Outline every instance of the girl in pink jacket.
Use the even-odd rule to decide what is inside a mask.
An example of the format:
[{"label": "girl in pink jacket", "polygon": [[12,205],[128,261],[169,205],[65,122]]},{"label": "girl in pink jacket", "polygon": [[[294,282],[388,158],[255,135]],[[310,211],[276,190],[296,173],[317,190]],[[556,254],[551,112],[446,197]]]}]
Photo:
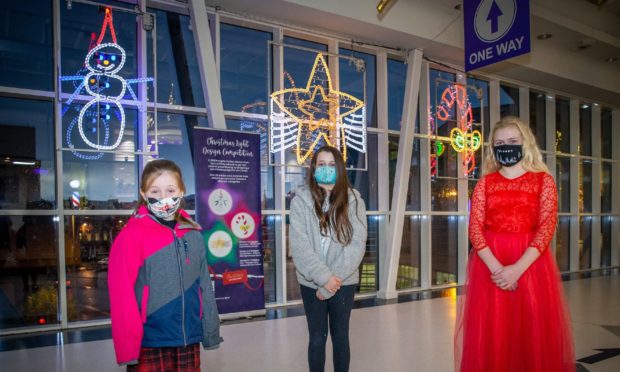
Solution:
[{"label": "girl in pink jacket", "polygon": [[135,371],[200,371],[200,342],[206,348],[216,348],[223,340],[219,334],[219,319],[206,260],[205,247],[200,228],[179,205],[186,190],[180,170],[176,164],[167,160],[153,160],[146,165],[142,174],[139,207],[113,243],[109,260],[109,289],[112,325],[112,333],[117,362]]}]

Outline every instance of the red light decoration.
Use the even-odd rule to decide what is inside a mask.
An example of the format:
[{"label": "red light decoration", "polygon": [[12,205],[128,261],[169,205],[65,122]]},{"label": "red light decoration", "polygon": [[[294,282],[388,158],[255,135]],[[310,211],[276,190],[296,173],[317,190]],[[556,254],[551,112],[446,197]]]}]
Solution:
[{"label": "red light decoration", "polygon": [[[473,115],[472,109],[465,86],[453,84],[447,87],[443,92],[441,96],[441,101],[435,112],[438,119],[446,121],[451,118],[451,110],[455,111],[457,126],[453,128],[450,134],[450,141],[454,150],[458,152],[462,152],[464,158],[463,163],[464,175],[469,175],[475,168],[476,164],[475,157],[475,153],[482,145],[482,134],[477,130],[472,131]],[[437,159],[440,155],[435,147],[431,156],[431,176],[436,175],[437,171],[436,167]],[[431,129],[433,132],[437,128],[431,114]]]},{"label": "red light decoration", "polygon": [[105,15],[103,24],[100,33],[99,37],[97,41],[97,45],[101,44],[105,34],[105,31],[108,27],[109,26],[112,39],[114,44],[117,44],[117,40],[114,27],[112,20],[112,13],[110,9],[111,8],[105,8]]}]

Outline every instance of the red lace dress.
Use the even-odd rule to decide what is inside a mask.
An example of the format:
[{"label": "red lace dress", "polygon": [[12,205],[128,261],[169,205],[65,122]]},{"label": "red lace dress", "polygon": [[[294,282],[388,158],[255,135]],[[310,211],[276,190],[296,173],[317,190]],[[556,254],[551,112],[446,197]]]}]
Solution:
[{"label": "red lace dress", "polygon": [[[465,293],[459,301],[455,334],[455,352],[456,370],[464,372],[536,372],[575,371],[575,362],[570,321],[563,298],[558,269],[549,246],[555,230],[557,218],[557,194],[554,180],[549,174],[528,172],[514,179],[508,179],[496,172],[481,179],[474,190],[471,206],[469,233],[473,248],[469,257]],[[490,270],[477,255],[477,251],[488,246],[497,259],[504,265],[514,264],[530,246],[538,249],[541,255],[518,280],[518,288],[514,291],[504,291],[492,283]]]}]

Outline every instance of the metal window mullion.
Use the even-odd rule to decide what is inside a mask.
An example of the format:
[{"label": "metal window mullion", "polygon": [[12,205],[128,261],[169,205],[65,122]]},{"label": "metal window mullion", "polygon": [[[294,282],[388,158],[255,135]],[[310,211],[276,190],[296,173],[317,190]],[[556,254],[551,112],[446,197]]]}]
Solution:
[{"label": "metal window mullion", "polygon": [[[591,220],[591,268],[596,269],[600,267],[601,259],[601,245],[602,241],[601,228],[601,219],[600,215],[601,209],[601,199],[602,163],[600,160],[594,160],[592,163],[591,187],[592,211],[593,216]],[[591,130],[592,134],[591,139],[592,157],[600,159],[601,154],[601,135],[597,135],[601,133],[601,107],[598,105],[592,105],[591,116]]]},{"label": "metal window mullion", "polygon": [[[499,80],[495,79],[491,79],[489,82],[489,102],[490,110],[489,108],[490,126],[490,133],[492,132],[495,125],[500,119],[500,84]],[[487,142],[491,141],[490,137]]]},{"label": "metal window mullion", "polygon": [[[520,118],[530,126],[531,126],[530,119],[530,112],[529,91],[529,87],[525,86],[519,86],[519,114]],[[536,133],[533,134],[536,136]]]},{"label": "metal window mullion", "polygon": [[[466,270],[468,248],[468,219],[461,216],[457,218],[457,253],[457,280],[458,284],[465,284]],[[465,174],[463,165],[465,160],[464,153],[460,152],[457,155],[457,165],[459,173],[457,183],[457,209],[460,214],[466,214],[468,211],[468,200],[469,176]],[[467,78],[461,73],[457,73],[456,83],[467,86]],[[464,114],[458,106],[456,109],[459,116]]]},{"label": "metal window mullion", "polygon": [[[620,109],[615,109],[612,113],[612,157],[616,162],[612,164],[612,190],[620,190]],[[612,249],[611,256],[611,266],[620,266],[620,193],[618,192],[612,193],[612,212],[614,216],[612,219],[612,228],[611,245]]]},{"label": "metal window mullion", "polygon": [[[276,302],[283,305],[288,303],[287,292],[287,235],[286,220],[287,216],[286,209],[286,171],[285,154],[283,150],[273,155],[280,158],[276,163],[283,164],[283,166],[274,166],[274,189],[275,207],[280,213],[280,221],[276,225]],[[272,72],[271,76],[273,84],[273,91],[282,90],[284,86],[283,70],[284,72],[284,51],[281,45],[276,46],[272,45],[273,51]],[[279,28],[273,28],[273,39],[281,42],[283,38],[283,31]]]},{"label": "metal window mullion", "polygon": [[432,196],[430,156],[431,152],[431,141],[428,133],[430,128],[429,117],[430,106],[429,75],[430,66],[428,61],[423,61],[422,66],[420,84],[419,102],[420,108],[419,112],[424,114],[420,115],[420,132],[427,137],[420,137],[420,181],[421,211],[423,214],[420,224],[420,268],[419,272],[421,289],[430,289],[432,281],[431,275],[432,257],[432,237],[431,222],[432,204],[431,200]]},{"label": "metal window mullion", "polygon": [[226,124],[220,87],[220,81],[216,64],[216,60],[208,21],[208,17],[204,1],[190,1],[189,5],[191,24],[193,32],[204,98],[208,114],[207,118],[211,128],[226,129]]},{"label": "metal window mullion", "polygon": [[[580,158],[577,156],[570,157],[570,211],[572,216],[570,226],[569,256],[570,260],[569,271],[575,271],[579,270],[580,257],[579,246],[580,235],[579,202],[579,164]],[[570,121],[570,152],[573,154],[578,154],[579,138],[579,100],[570,99],[570,113],[569,117]]]},{"label": "metal window mullion", "polygon": [[[377,157],[378,209],[381,211],[389,210],[389,138],[387,133],[389,116],[388,111],[389,96],[388,77],[388,57],[386,51],[379,51],[376,56],[377,96],[377,124],[378,132]],[[379,223],[378,240],[378,257],[377,268],[384,268],[387,246],[387,218],[382,218]],[[377,270],[379,277],[379,284],[381,284],[381,278],[384,274],[382,270]]]},{"label": "metal window mullion", "polygon": [[[146,84],[139,84],[137,88],[138,90],[138,98],[143,106],[144,111],[138,110],[138,117],[137,144],[134,145],[142,152],[147,150],[148,138],[147,121],[148,117]],[[144,15],[142,16],[137,16],[140,20],[136,22],[137,46],[137,55],[138,77],[141,78],[147,76],[147,41],[146,32],[142,26],[143,25]],[[140,177],[145,164],[144,156],[136,156],[138,171]],[[139,6],[142,13],[146,12],[146,0],[139,0]],[[155,33],[152,38],[154,44],[157,42]],[[154,72],[155,76],[154,81],[156,81],[157,72],[155,67]],[[155,94],[154,107],[156,107],[157,98]],[[157,121],[156,112],[153,120]],[[153,61],[156,62],[156,56],[154,56]],[[158,91],[155,87],[154,94]]]},{"label": "metal window mullion", "polygon": [[62,329],[67,328],[68,323],[67,304],[66,269],[65,248],[65,226],[64,217],[61,212],[64,208],[63,167],[63,155],[61,150],[63,138],[62,131],[63,127],[62,122],[62,103],[60,97],[60,93],[62,88],[60,80],[61,68],[61,31],[60,0],[53,1],[53,43],[55,64],[54,73],[54,87],[56,92],[54,102],[55,143],[56,173],[56,211],[60,217],[57,222],[58,245],[57,246],[58,268],[58,297],[60,317],[60,325]]},{"label": "metal window mullion", "polygon": [[328,44],[328,60],[329,70],[331,74],[332,78],[332,85],[334,90],[339,90],[340,88],[339,63],[340,59],[339,58],[339,45],[338,41],[334,39],[330,39],[327,44]]},{"label": "metal window mullion", "polygon": [[[547,94],[545,96],[545,136],[546,140],[545,147],[547,149],[546,156],[546,163],[552,175],[557,178],[556,170],[557,164],[555,144],[556,113],[556,104],[554,96]],[[556,227],[555,233],[551,242],[551,247],[557,261],[556,236],[558,231]]]},{"label": "metal window mullion", "polygon": [[399,143],[393,194],[388,231],[388,246],[386,250],[385,265],[382,269],[384,274],[380,279],[380,291],[376,294],[380,298],[388,299],[398,297],[395,287],[402,240],[402,233],[404,222],[404,216],[413,147],[413,142],[420,84],[420,77],[422,69],[422,50],[415,49],[407,58],[408,67],[403,110],[403,126],[401,130],[401,137]]},{"label": "metal window mullion", "polygon": [[42,90],[38,90],[21,88],[5,86],[0,86],[0,96],[4,96],[14,98],[21,98],[41,100],[52,101],[56,96],[56,92]]}]

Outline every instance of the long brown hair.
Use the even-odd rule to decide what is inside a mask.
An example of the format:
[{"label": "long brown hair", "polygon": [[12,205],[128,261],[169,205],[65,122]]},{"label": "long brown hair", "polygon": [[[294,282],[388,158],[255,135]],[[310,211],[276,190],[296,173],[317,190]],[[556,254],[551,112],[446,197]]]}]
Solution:
[{"label": "long brown hair", "polygon": [[548,168],[542,159],[541,153],[536,143],[535,137],[529,126],[525,122],[519,118],[514,116],[508,116],[501,119],[493,128],[491,132],[489,144],[485,154],[485,165],[483,174],[488,174],[499,170],[502,166],[496,160],[493,151],[493,146],[495,134],[497,130],[512,126],[518,129],[523,139],[523,157],[521,161],[521,165],[524,170],[534,172],[543,172],[550,173]]},{"label": "long brown hair", "polygon": [[[156,178],[165,173],[168,173],[174,176],[183,195],[186,193],[186,187],[183,180],[182,173],[179,167],[172,161],[164,159],[159,159],[157,160],[153,160],[147,163],[143,170],[140,185],[140,190],[145,194]],[[175,220],[182,223],[187,223],[197,227],[196,223],[182,216],[179,212],[183,207],[184,199],[181,199],[181,207],[175,214]],[[147,201],[143,198],[141,192],[139,195],[139,200],[137,208],[148,205]]]},{"label": "long brown hair", "polygon": [[[352,225],[348,215],[349,207],[349,198],[348,193],[350,188],[345,165],[339,150],[330,146],[323,146],[316,151],[311,159],[310,170],[307,174],[307,181],[314,203],[314,207],[315,213],[319,220],[320,229],[323,236],[327,235],[328,230],[335,231],[338,242],[345,246],[351,242],[353,233]],[[318,155],[322,152],[327,152],[332,154],[335,160],[337,176],[335,184],[329,195],[329,209],[325,214],[323,207],[327,193],[316,181],[314,177]]]}]

